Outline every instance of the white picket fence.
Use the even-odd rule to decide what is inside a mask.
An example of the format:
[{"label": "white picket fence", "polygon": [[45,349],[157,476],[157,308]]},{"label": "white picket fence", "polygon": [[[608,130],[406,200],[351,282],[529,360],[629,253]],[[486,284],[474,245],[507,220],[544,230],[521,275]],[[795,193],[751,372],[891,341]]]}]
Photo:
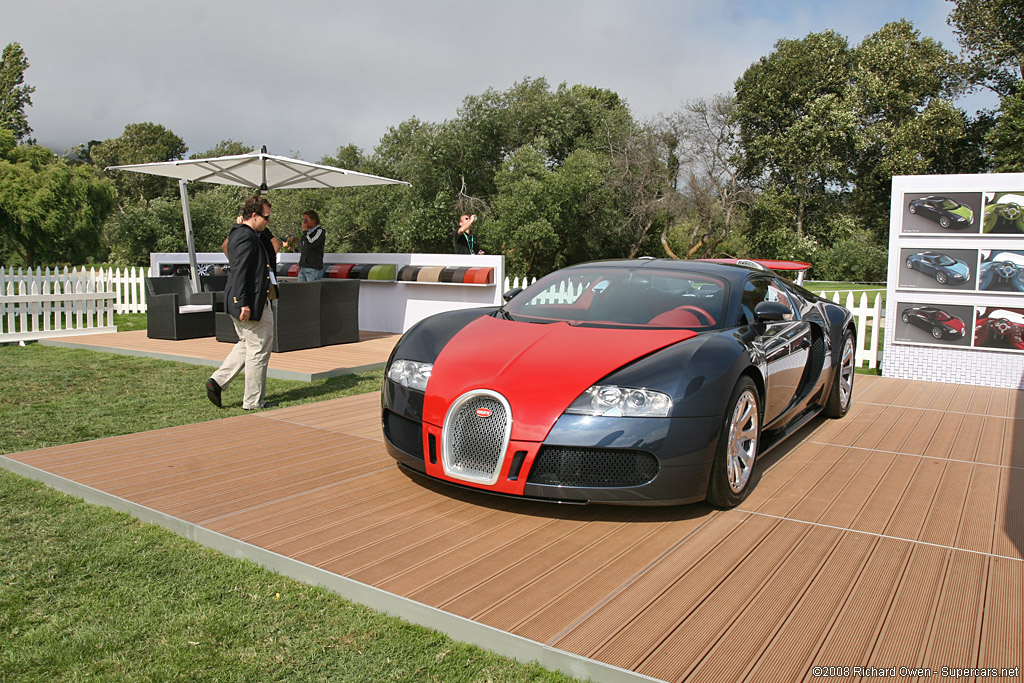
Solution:
[{"label": "white picket fence", "polygon": [[[0,343],[35,340],[41,338],[116,331],[113,322],[113,313],[146,313],[145,286],[146,268],[105,269],[83,268],[56,270],[44,269],[15,270],[0,268]],[[858,297],[852,292],[816,292],[821,296],[843,305],[852,312],[856,320],[859,339],[856,360],[858,366],[877,368],[881,358],[879,344],[882,337],[882,293],[878,292],[870,299],[867,292],[860,292]],[[558,303],[575,300],[580,293],[567,291],[564,287],[546,292],[543,303]],[[505,277],[502,291],[532,285],[537,278]]]},{"label": "white picket fence", "polygon": [[144,278],[145,268],[118,269],[77,268],[73,269],[7,269],[0,267],[0,343],[21,342],[53,337],[115,332],[113,313],[145,312]]}]

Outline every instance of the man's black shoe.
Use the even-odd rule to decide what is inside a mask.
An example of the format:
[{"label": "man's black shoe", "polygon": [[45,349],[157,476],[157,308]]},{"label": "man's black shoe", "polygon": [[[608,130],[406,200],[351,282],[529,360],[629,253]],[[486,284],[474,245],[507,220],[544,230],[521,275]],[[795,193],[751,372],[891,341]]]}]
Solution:
[{"label": "man's black shoe", "polygon": [[221,397],[222,389],[219,385],[213,378],[209,378],[205,384],[209,400],[217,407],[221,407],[222,405]]},{"label": "man's black shoe", "polygon": [[266,401],[264,403],[258,406],[251,408],[244,408],[244,410],[249,411],[266,409],[278,407],[278,402]]}]

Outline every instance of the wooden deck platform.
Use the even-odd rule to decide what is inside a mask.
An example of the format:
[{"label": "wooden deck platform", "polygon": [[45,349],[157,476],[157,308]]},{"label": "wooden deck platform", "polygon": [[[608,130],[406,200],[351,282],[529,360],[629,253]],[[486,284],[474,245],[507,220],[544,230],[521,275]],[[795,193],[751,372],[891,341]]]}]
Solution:
[{"label": "wooden deck platform", "polygon": [[[271,354],[267,376],[279,379],[311,381],[383,367],[400,335],[388,333],[360,331],[360,342],[277,353]],[[219,342],[213,337],[185,340],[148,339],[145,329],[123,332],[44,339],[39,344],[72,348],[80,348],[126,355],[141,356],[219,367],[233,345],[229,343]]]},{"label": "wooden deck platform", "polygon": [[[753,495],[739,508],[721,512],[700,504],[666,509],[552,505],[490,497],[408,477],[399,471],[381,446],[378,397],[372,394],[247,415],[187,426],[8,455],[0,464],[36,468],[267,550],[550,648],[665,681],[814,680],[816,667],[850,667],[848,678],[858,678],[856,667],[928,667],[938,680],[942,667],[1022,667],[1024,650],[1024,392],[858,376],[852,413],[843,420],[818,419],[761,462]],[[223,441],[242,421],[251,441],[244,450]],[[606,680],[627,680],[610,668]]]}]

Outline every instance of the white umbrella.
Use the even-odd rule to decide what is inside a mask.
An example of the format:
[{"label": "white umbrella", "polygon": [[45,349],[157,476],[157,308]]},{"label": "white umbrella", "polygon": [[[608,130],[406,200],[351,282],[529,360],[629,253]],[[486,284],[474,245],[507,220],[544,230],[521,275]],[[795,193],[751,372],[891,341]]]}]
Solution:
[{"label": "white umbrella", "polygon": [[203,159],[193,159],[152,163],[111,166],[106,170],[123,170],[178,179],[194,290],[198,291],[198,272],[187,191],[187,182],[196,181],[250,187],[265,193],[271,189],[300,188],[337,188],[372,185],[395,184],[410,185],[407,182],[270,154],[264,146],[260,152]]}]

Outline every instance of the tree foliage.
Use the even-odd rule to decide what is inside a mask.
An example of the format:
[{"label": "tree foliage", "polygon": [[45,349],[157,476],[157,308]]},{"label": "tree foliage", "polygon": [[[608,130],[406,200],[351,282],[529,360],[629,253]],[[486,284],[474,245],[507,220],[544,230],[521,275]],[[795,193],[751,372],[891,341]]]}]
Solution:
[{"label": "tree foliage", "polygon": [[[89,152],[92,161],[100,170],[110,166],[168,161],[182,159],[188,148],[181,138],[160,124],[146,123],[127,124],[121,136],[109,139],[92,146]],[[119,204],[123,206],[134,200],[149,201],[158,197],[171,197],[178,193],[177,184],[173,179],[131,172],[112,172],[110,176],[117,192]]]},{"label": "tree foliage", "polygon": [[1018,0],[948,0],[955,5],[946,22],[954,29],[961,46],[967,57],[972,82],[991,89],[1002,97],[1012,96],[1016,91],[1017,83],[1024,79],[1024,5]]},{"label": "tree foliage", "polygon": [[33,145],[15,146],[14,132],[0,128],[0,235],[9,254],[13,254],[24,265],[68,263],[75,264],[86,263],[101,251],[101,228],[103,221],[114,206],[114,193],[109,182],[98,177],[92,168],[85,166],[71,166],[44,147]]},{"label": "tree foliage", "polygon": [[29,64],[24,52],[19,43],[13,42],[5,46],[0,61],[0,128],[12,131],[16,142],[27,139],[32,130],[27,121],[24,107],[31,106],[31,95],[36,88],[24,84],[24,73]]}]

